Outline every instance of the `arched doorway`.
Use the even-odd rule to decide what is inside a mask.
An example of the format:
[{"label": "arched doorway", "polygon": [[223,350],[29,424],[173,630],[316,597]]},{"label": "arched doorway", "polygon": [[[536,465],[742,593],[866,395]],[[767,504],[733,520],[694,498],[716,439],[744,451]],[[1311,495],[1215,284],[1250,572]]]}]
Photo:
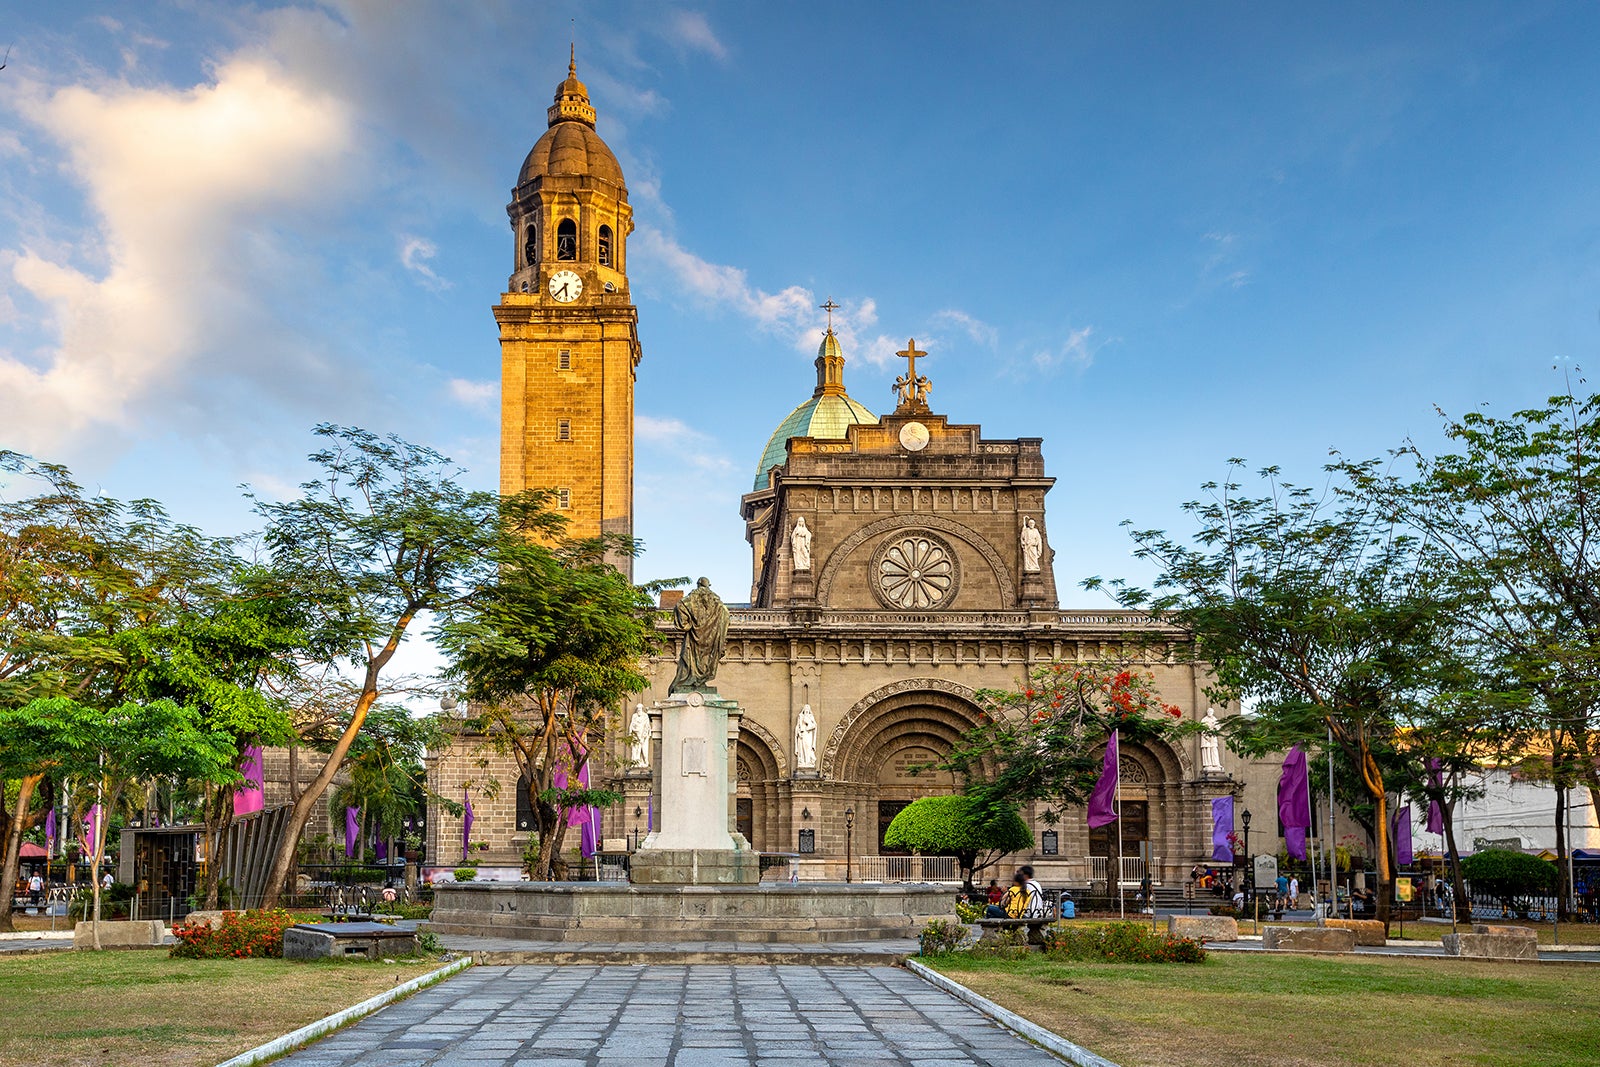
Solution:
[{"label": "arched doorway", "polygon": [[743,835],[755,851],[779,851],[779,804],[781,787],[787,771],[780,747],[769,732],[750,720],[743,720],[737,740],[735,767],[736,782],[734,822],[736,831]]},{"label": "arched doorway", "polygon": [[931,766],[948,753],[969,730],[985,721],[969,689],[941,679],[914,679],[882,688],[859,700],[835,730],[820,762],[823,776],[836,783],[841,799],[856,810],[855,854],[864,855],[884,854],[883,834],[895,815],[917,798],[954,793],[961,786],[952,773]]}]

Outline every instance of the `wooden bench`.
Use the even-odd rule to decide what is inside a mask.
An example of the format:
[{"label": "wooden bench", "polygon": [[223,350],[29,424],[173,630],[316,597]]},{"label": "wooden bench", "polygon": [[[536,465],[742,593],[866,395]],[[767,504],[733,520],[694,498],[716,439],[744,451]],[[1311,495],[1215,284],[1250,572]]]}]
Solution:
[{"label": "wooden bench", "polygon": [[981,918],[978,924],[982,932],[978,943],[998,941],[1002,932],[1017,929],[1026,929],[1026,943],[1031,946],[1042,946],[1044,942],[1043,932],[1054,920],[1048,916],[1036,918]]}]

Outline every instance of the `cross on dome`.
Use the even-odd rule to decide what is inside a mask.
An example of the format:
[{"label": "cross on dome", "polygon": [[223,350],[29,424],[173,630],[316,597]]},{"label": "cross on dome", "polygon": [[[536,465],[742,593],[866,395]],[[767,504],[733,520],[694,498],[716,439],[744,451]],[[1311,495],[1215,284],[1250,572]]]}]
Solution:
[{"label": "cross on dome", "polygon": [[819,309],[825,310],[827,314],[827,333],[832,334],[832,318],[833,312],[839,309],[841,306],[834,302],[830,297],[824,304],[819,306]]},{"label": "cross on dome", "polygon": [[897,378],[892,388],[899,398],[897,413],[928,413],[927,396],[932,386],[927,377],[918,374],[916,368],[917,357],[926,357],[929,353],[917,349],[914,338],[909,340],[907,349],[895,353],[908,361],[907,373]]}]

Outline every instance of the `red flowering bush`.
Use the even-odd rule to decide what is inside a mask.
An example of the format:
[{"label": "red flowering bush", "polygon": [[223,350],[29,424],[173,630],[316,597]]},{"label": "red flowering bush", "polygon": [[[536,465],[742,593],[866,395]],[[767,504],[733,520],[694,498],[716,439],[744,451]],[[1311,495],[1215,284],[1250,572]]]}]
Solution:
[{"label": "red flowering bush", "polygon": [[1098,926],[1085,927],[1051,926],[1045,930],[1045,950],[1049,955],[1064,959],[1097,960],[1125,963],[1203,963],[1207,953],[1200,941],[1190,938],[1174,938],[1157,933],[1143,923],[1117,922]]},{"label": "red flowering bush", "polygon": [[282,958],[283,931],[296,923],[298,919],[282,908],[241,912],[225,911],[216,930],[207,922],[180,922],[172,928],[178,943],[171,948],[170,955],[176,958],[210,959],[225,958]]}]

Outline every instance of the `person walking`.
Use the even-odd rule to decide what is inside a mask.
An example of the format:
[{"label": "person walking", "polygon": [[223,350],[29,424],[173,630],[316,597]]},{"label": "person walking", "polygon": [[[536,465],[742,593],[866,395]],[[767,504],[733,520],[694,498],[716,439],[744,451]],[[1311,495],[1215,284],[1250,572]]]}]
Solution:
[{"label": "person walking", "polygon": [[1288,883],[1288,890],[1289,908],[1293,910],[1298,908],[1298,901],[1300,893],[1300,884],[1297,876],[1291,876]]},{"label": "person walking", "polygon": [[43,891],[43,880],[36,870],[28,882],[28,889],[31,903],[35,908],[39,905]]}]

